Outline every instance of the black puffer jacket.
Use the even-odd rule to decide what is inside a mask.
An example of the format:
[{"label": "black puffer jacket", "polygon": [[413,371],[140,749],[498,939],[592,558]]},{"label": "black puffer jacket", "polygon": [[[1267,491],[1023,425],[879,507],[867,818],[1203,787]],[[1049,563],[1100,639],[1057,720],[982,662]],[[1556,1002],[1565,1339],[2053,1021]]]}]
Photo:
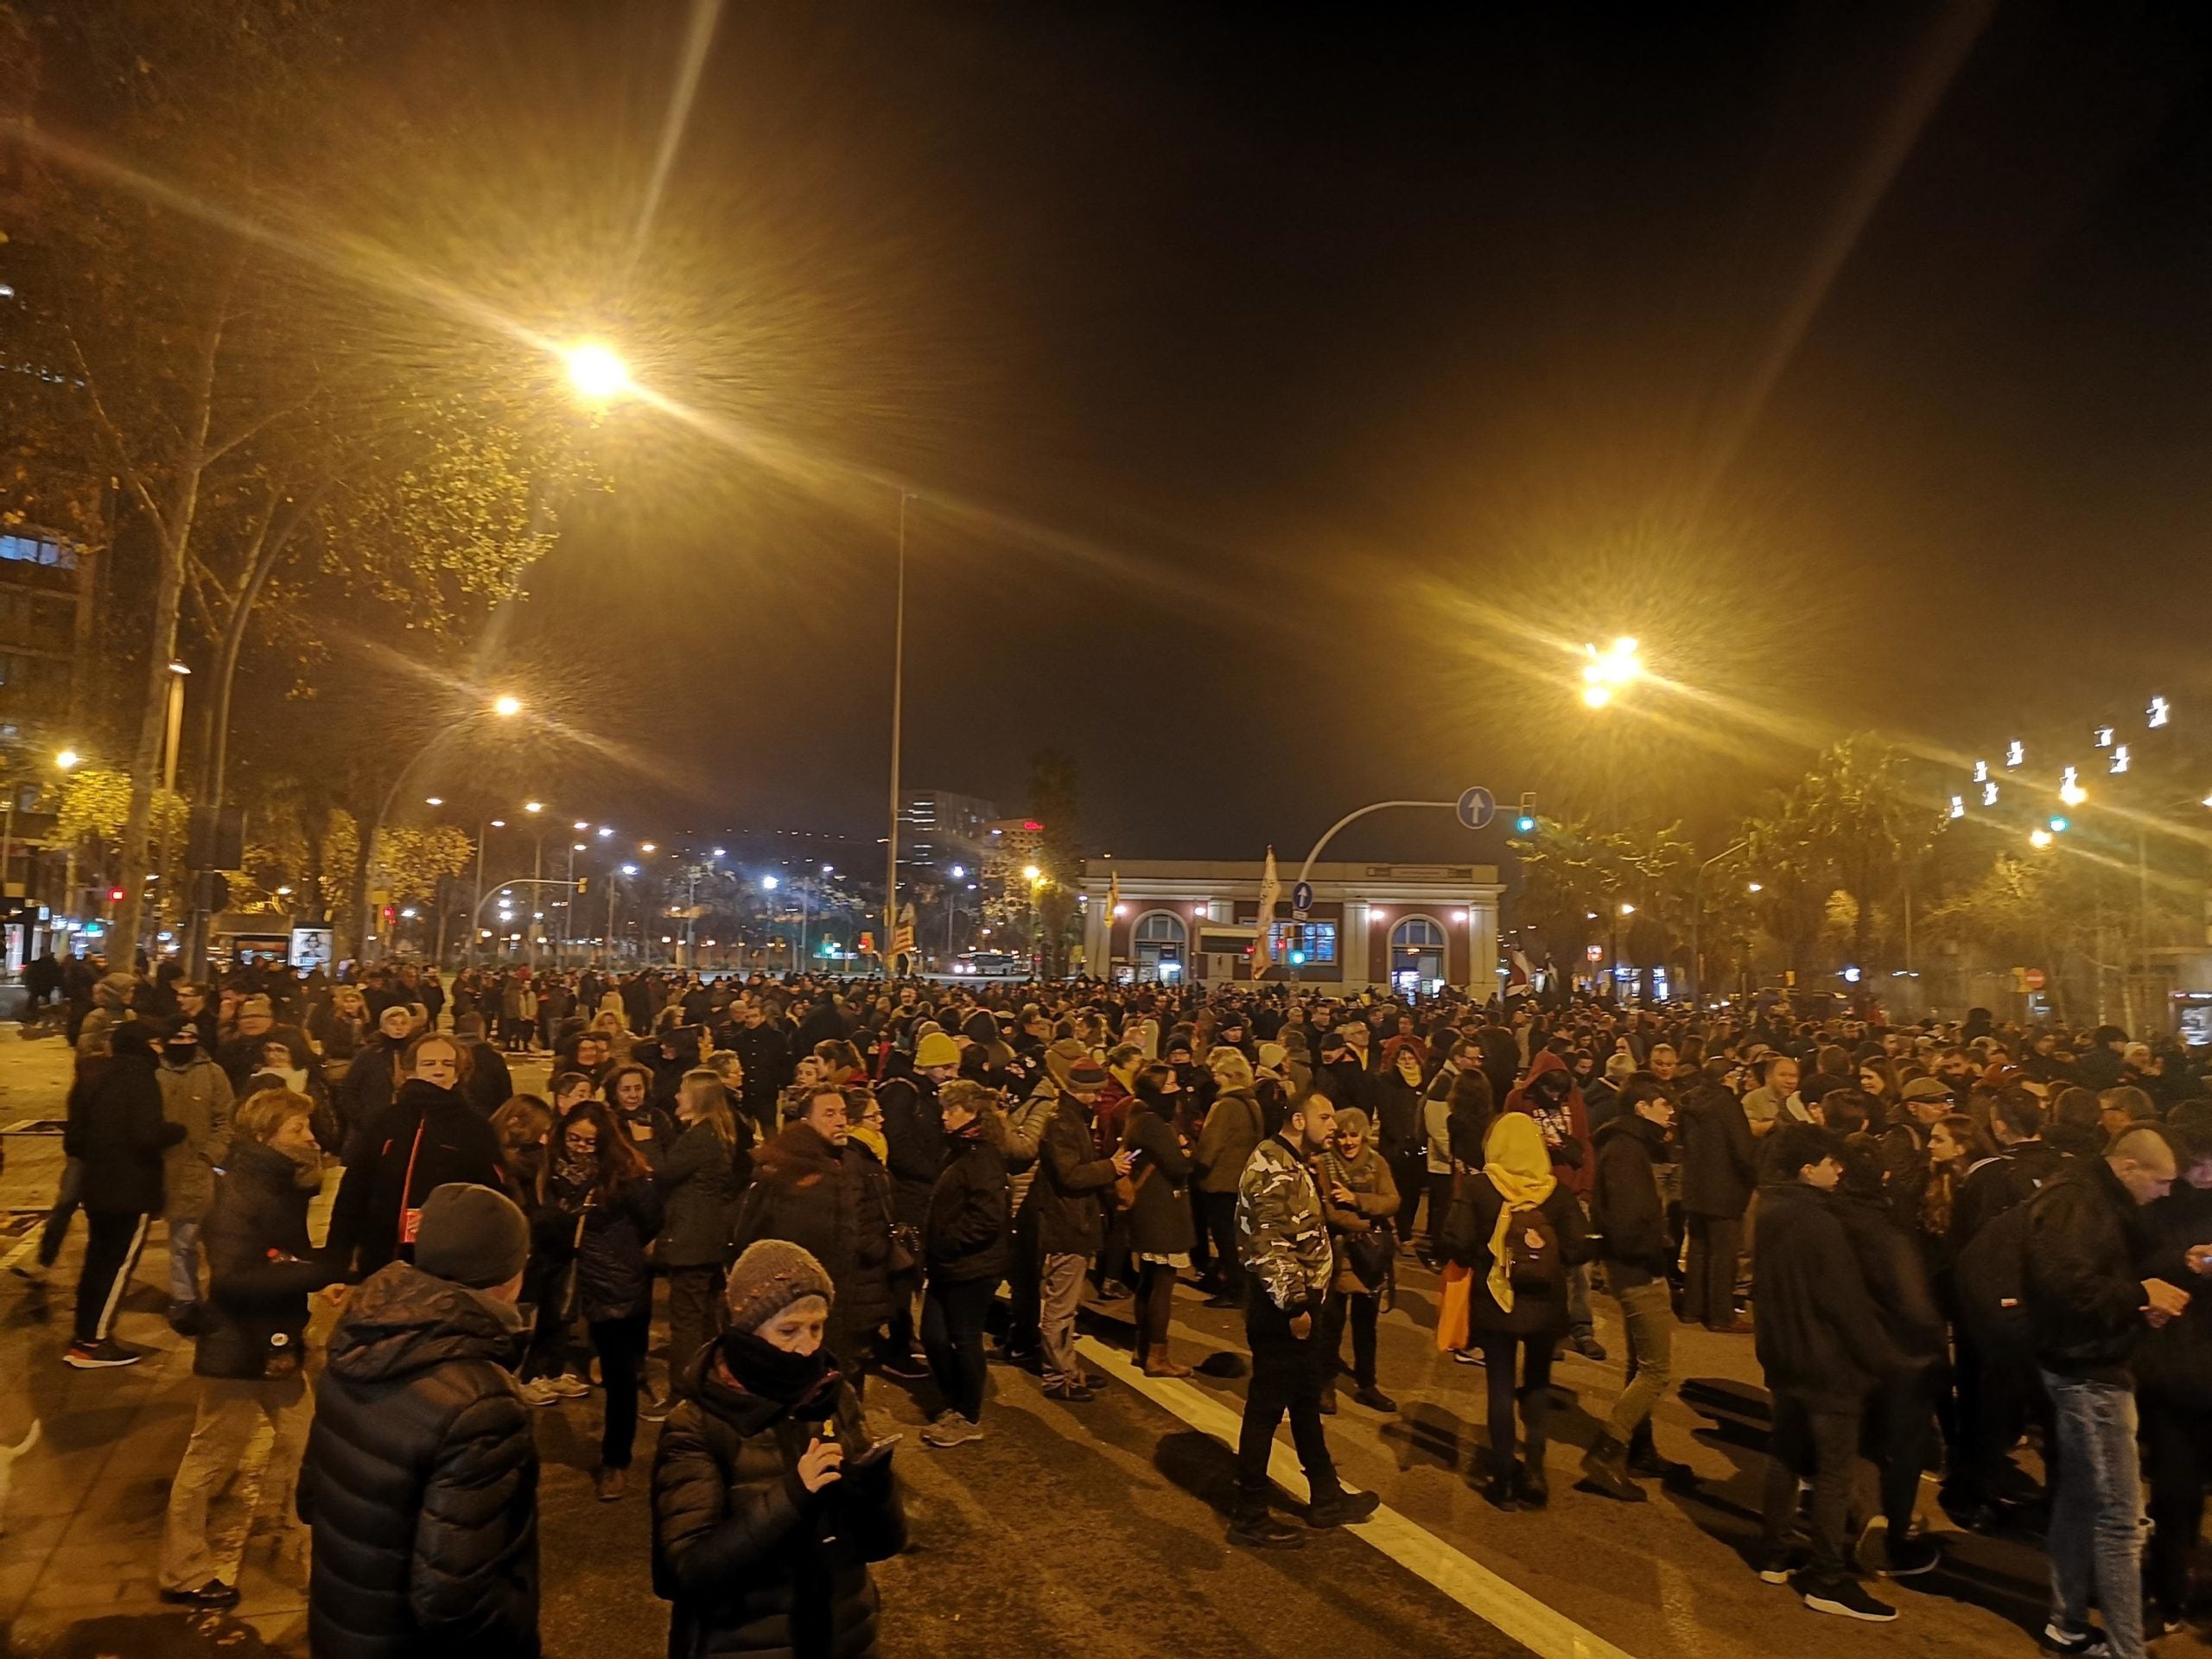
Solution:
[{"label": "black puffer jacket", "polygon": [[[718,1347],[709,1347],[694,1365],[695,1385],[661,1432],[652,1472],[653,1583],[655,1592],[673,1603],[668,1650],[672,1659],[736,1654],[776,1659],[858,1659],[876,1650],[878,1599],[867,1564],[895,1554],[906,1542],[906,1523],[888,1460],[808,1494],[797,1478],[796,1465],[823,1420],[798,1421],[788,1407],[744,1390],[723,1363]],[[868,1446],[868,1435],[852,1389],[840,1382],[829,1416],[850,1466]]]},{"label": "black puffer jacket", "polygon": [[186,1125],[165,1120],[150,1027],[129,1020],[114,1027],[114,1053],[86,1062],[71,1092],[64,1137],[65,1153],[83,1161],[83,1205],[87,1211],[105,1214],[159,1214],[164,1207],[164,1152],[187,1137]]},{"label": "black puffer jacket", "polygon": [[531,1419],[506,1367],[519,1351],[524,1328],[513,1306],[395,1262],[358,1287],[332,1335],[298,1487],[298,1511],[313,1532],[308,1634],[316,1659],[532,1659],[537,1653],[538,1571],[536,1506],[538,1466]]},{"label": "black puffer jacket", "polygon": [[315,1190],[299,1186],[291,1159],[265,1145],[242,1137],[232,1144],[202,1230],[201,1244],[210,1273],[209,1328],[197,1344],[194,1368],[197,1375],[239,1380],[299,1376],[309,1313],[308,1295],[337,1276],[313,1249],[306,1215]]},{"label": "black puffer jacket", "polygon": [[981,1123],[970,1123],[960,1131],[946,1135],[944,1167],[930,1195],[924,1232],[925,1256],[930,1274],[952,1281],[997,1281],[1006,1274],[1010,1262],[1008,1185],[1004,1154],[981,1135]]},{"label": "black puffer jacket", "polygon": [[1723,1219],[1739,1218],[1745,1214],[1756,1184],[1758,1164],[1757,1144],[1741,1102],[1724,1086],[1707,1082],[1691,1089],[1681,1102],[1680,1122],[1681,1203],[1686,1214]]}]

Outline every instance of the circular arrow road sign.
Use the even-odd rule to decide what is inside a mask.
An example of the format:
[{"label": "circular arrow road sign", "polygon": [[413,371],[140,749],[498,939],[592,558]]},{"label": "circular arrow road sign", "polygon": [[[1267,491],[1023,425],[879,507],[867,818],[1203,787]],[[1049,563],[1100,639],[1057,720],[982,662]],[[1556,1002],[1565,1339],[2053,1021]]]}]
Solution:
[{"label": "circular arrow road sign", "polygon": [[1496,802],[1491,791],[1481,786],[1471,786],[1459,798],[1456,809],[1459,820],[1468,829],[1478,830],[1487,827],[1496,814]]}]

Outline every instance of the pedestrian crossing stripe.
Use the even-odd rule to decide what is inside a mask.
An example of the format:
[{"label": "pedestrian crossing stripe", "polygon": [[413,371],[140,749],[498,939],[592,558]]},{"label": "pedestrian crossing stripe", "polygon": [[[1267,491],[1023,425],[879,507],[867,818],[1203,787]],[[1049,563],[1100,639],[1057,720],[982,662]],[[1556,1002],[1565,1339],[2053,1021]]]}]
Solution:
[{"label": "pedestrian crossing stripe", "polygon": [[[1493,1572],[1386,1503],[1348,1530],[1542,1659],[1632,1659],[1630,1656]],[[1239,1440],[1240,1415],[1186,1381],[1146,1376],[1123,1351],[1084,1336],[1076,1344],[1085,1360],[1187,1424],[1234,1450]],[[1301,1503],[1309,1497],[1307,1485],[1294,1451],[1279,1440],[1271,1447],[1269,1472],[1273,1480]]]}]

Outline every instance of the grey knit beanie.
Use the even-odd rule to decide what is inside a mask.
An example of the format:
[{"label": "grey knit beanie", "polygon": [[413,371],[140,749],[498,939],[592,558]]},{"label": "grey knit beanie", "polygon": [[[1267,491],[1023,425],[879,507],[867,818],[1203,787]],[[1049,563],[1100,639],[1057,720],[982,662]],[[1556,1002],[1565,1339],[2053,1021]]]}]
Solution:
[{"label": "grey knit beanie", "polygon": [[761,1239],[746,1249],[730,1272],[725,1295],[732,1329],[751,1332],[803,1297],[819,1296],[827,1303],[834,1303],[835,1287],[818,1259],[802,1247],[787,1240]]}]

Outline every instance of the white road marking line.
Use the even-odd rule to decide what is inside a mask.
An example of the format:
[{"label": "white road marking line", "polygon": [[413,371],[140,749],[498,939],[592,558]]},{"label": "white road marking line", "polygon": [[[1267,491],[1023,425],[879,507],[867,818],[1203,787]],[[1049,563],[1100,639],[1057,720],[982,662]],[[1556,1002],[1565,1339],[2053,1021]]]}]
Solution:
[{"label": "white road marking line", "polygon": [[[1542,1659],[1631,1659],[1626,1652],[1586,1630],[1386,1504],[1351,1531]],[[1196,1429],[1234,1448],[1239,1438],[1241,1415],[1186,1381],[1146,1377],[1124,1353],[1088,1336],[1077,1342],[1084,1358]],[[1294,1451],[1278,1439],[1270,1450],[1271,1478],[1300,1502],[1306,1500],[1307,1487]]]},{"label": "white road marking line", "polygon": [[43,1231],[43,1225],[34,1225],[21,1243],[3,1258],[0,1258],[0,1269],[11,1268],[35,1250]]}]

